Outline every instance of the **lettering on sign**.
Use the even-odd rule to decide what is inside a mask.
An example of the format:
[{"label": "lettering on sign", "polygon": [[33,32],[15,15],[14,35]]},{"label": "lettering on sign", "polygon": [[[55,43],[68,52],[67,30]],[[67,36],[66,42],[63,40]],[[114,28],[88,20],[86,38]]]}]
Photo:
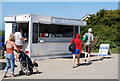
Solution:
[{"label": "lettering on sign", "polygon": [[111,54],[110,48],[109,44],[101,44],[100,47],[99,52],[99,56],[107,56],[109,52]]},{"label": "lettering on sign", "polygon": [[33,30],[32,39],[32,43],[38,43],[38,23],[33,23]]}]

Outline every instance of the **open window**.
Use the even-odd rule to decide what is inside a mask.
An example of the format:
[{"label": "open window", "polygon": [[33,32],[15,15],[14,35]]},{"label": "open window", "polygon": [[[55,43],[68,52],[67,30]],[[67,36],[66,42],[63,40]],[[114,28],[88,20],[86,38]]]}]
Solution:
[{"label": "open window", "polygon": [[39,37],[51,37],[49,38],[53,37],[57,37],[55,38],[62,37],[60,38],[65,37],[73,37],[73,31],[74,27],[72,26],[62,25],[48,24],[39,24]]},{"label": "open window", "polygon": [[[22,33],[21,31],[22,34],[22,37],[25,38],[27,38],[28,40],[29,34],[29,23],[18,23],[18,28],[21,28],[22,29]],[[29,40],[25,41],[25,42],[29,42],[27,41]]]}]

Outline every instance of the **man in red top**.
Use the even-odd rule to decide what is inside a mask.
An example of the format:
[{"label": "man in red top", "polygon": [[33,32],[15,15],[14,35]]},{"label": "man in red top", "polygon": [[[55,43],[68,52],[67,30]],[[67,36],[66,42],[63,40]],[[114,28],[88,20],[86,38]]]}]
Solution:
[{"label": "man in red top", "polygon": [[74,41],[76,48],[72,53],[73,55],[73,68],[75,68],[75,57],[77,54],[77,59],[78,65],[77,63],[78,67],[80,65],[79,62],[79,57],[81,53],[82,49],[81,43],[83,42],[80,40],[80,34],[77,34],[75,39],[73,39],[71,42],[72,45],[73,41],[74,40]]}]

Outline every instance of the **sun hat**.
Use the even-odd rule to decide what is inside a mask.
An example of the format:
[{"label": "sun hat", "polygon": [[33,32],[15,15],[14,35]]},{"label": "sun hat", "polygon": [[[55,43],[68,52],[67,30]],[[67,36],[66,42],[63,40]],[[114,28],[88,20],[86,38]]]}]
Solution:
[{"label": "sun hat", "polygon": [[92,28],[89,28],[88,31],[91,32],[92,32]]}]

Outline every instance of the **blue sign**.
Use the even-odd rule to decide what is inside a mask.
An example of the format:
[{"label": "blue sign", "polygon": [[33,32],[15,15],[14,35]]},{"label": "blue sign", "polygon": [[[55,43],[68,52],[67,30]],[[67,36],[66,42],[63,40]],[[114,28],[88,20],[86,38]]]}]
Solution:
[{"label": "blue sign", "polygon": [[110,49],[109,44],[101,44],[100,47],[99,52],[99,56],[107,56],[108,55],[108,51],[110,51]]}]

